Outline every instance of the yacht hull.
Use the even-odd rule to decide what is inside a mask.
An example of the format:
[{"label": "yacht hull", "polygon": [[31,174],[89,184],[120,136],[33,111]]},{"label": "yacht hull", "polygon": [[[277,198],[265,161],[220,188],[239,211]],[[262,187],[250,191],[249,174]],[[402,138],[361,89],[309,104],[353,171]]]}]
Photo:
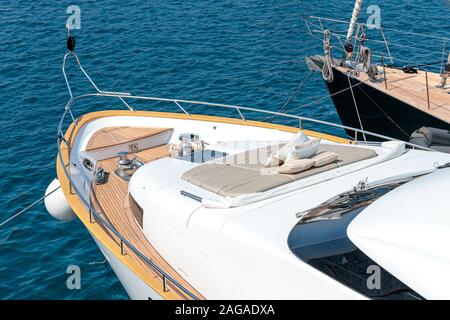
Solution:
[{"label": "yacht hull", "polygon": [[122,262],[105,246],[93,235],[91,234],[98,247],[104,256],[116,275],[130,298],[134,300],[163,300],[163,298],[153,289],[149,286],[142,280],[131,270]]}]

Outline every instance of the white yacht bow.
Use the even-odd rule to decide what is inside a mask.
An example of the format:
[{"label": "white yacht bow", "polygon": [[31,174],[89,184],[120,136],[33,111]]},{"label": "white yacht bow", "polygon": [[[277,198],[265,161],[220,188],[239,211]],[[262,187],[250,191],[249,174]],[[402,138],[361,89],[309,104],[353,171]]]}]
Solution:
[{"label": "white yacht bow", "polygon": [[[450,163],[450,155],[433,151],[362,130],[288,114],[239,106],[140,96],[100,90],[81,66],[75,52],[69,51],[65,58],[72,56],[95,89],[94,93],[74,97],[67,81],[71,97],[59,125],[57,171],[61,194],[54,192],[60,204],[62,194],[67,203],[60,206],[66,211],[69,206],[91,234],[130,296],[136,299],[281,299],[449,298],[446,290],[433,289],[437,278],[426,284],[421,279],[422,273],[403,273],[399,266],[404,258],[412,262],[427,262],[427,272],[441,271],[450,266],[446,250],[430,250],[434,255],[418,254],[412,257],[411,252],[424,252],[439,239],[448,239],[449,230],[445,184],[450,181],[446,164]],[[268,160],[300,133],[319,144],[311,156],[295,160],[294,172],[279,171],[283,166],[268,167]],[[125,110],[106,110],[75,116],[75,104],[88,97],[112,97],[124,103]],[[355,134],[354,140],[306,130],[309,124],[352,130]],[[135,100],[176,106],[178,112],[138,111],[131,108]],[[297,127],[255,121],[248,118],[249,113],[275,116],[299,122]],[[199,107],[235,111],[238,118],[199,115],[190,110]],[[380,287],[368,285],[374,265],[382,278]],[[420,196],[416,188],[432,188],[432,198]],[[381,144],[357,140],[361,136],[387,140]],[[316,162],[320,154],[331,155],[328,162]],[[62,130],[67,115],[73,120],[67,130]],[[418,233],[426,221],[427,229]],[[435,210],[427,216],[426,209]]]}]

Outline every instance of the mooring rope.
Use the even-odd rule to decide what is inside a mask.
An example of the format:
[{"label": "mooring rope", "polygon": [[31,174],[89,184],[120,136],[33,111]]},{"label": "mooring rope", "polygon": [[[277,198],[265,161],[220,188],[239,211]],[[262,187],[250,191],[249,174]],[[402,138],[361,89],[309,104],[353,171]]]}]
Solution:
[{"label": "mooring rope", "polygon": [[8,199],[0,205],[0,208],[3,208],[7,206],[12,202],[22,197],[23,196],[28,194],[35,190],[36,189],[32,187],[25,191],[13,197]]},{"label": "mooring rope", "polygon": [[324,62],[322,68],[322,76],[325,81],[329,83],[333,82],[334,79],[333,68],[332,69],[333,63],[332,58],[330,41],[329,34],[328,30],[325,30],[323,43],[324,55]]},{"label": "mooring rope", "polygon": [[59,186],[47,194],[33,202],[33,203],[29,205],[25,208],[21,210],[17,213],[12,216],[1,223],[0,222],[0,227],[1,227],[14,219],[22,214],[26,212],[37,204],[41,201],[45,199],[47,197],[52,194],[60,188],[60,186]]}]

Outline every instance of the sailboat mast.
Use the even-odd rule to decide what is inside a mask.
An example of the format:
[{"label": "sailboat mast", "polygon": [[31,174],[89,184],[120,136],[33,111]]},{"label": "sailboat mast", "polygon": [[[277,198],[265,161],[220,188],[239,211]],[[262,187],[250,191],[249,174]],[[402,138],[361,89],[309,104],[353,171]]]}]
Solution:
[{"label": "sailboat mast", "polygon": [[359,16],[362,5],[363,0],[356,0],[355,3],[352,15],[349,26],[348,33],[347,31],[346,43],[350,43],[350,41],[352,37],[357,20]]}]

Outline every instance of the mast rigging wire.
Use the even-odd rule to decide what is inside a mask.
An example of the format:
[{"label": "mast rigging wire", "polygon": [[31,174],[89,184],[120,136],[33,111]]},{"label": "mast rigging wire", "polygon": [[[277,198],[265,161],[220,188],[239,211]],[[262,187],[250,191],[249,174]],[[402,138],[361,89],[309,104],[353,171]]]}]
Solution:
[{"label": "mast rigging wire", "polygon": [[[360,116],[357,104],[353,90],[353,88],[351,82],[350,77],[348,74],[347,77],[353,100],[356,111],[358,118],[361,129],[362,130],[363,130],[362,134],[365,142],[366,140],[367,142],[366,137],[364,131],[364,130]],[[355,140],[357,140],[356,137]]]},{"label": "mast rigging wire", "polygon": [[[301,90],[311,77],[313,75],[314,71],[310,70],[307,76],[300,84],[297,88],[288,98],[278,110],[278,112],[282,112],[285,111],[287,106]],[[270,116],[263,119],[265,121],[275,118],[275,114]]]},{"label": "mast rigging wire", "polygon": [[[323,96],[316,96],[312,97],[313,99],[318,98],[318,99],[308,103],[300,105],[294,109],[286,110],[286,113],[291,114],[293,114],[295,110],[301,109],[302,108],[307,107],[322,101],[328,98],[332,98],[334,96],[357,87],[366,82],[370,81],[370,79],[366,79],[366,80],[361,81],[358,83],[351,85],[351,86],[336,92],[332,94],[330,94]],[[272,115],[270,116],[262,119],[262,121],[266,121],[272,119],[278,115]],[[314,72],[311,72],[309,76],[310,77]]]}]

